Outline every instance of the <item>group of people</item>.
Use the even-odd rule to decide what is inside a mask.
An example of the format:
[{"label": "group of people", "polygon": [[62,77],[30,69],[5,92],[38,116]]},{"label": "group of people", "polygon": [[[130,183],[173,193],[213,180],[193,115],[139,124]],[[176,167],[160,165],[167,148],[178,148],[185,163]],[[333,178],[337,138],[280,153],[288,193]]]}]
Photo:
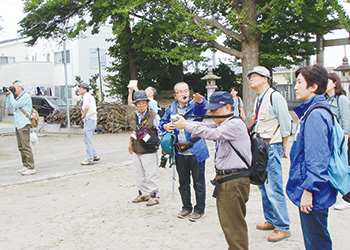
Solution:
[{"label": "group of people", "polygon": [[[174,87],[175,101],[169,105],[159,122],[156,117],[156,112],[146,108],[140,111],[139,106],[147,106],[148,100],[146,92],[137,90],[134,94],[134,103],[137,109],[137,116],[131,114],[130,119],[139,119],[138,125],[150,118],[141,118],[151,116],[151,127],[156,134],[170,132],[174,134],[179,145],[194,142],[186,151],[176,151],[175,162],[179,180],[179,190],[182,202],[182,208],[177,216],[182,219],[187,217],[194,222],[203,216],[205,209],[205,162],[209,155],[205,139],[216,141],[214,162],[216,174],[215,181],[219,181],[220,185],[215,196],[219,221],[230,249],[248,249],[248,233],[245,219],[247,202],[249,198],[250,179],[246,176],[235,178],[234,176],[246,171],[248,167],[232,147],[236,148],[248,163],[252,162],[251,144],[247,128],[243,121],[245,114],[236,96],[237,89],[233,89],[229,92],[216,92],[211,95],[209,102],[201,95],[197,93],[191,99],[189,87],[185,82],[179,82]],[[347,144],[349,139],[349,123],[350,105],[338,77],[334,74],[329,74],[321,65],[317,65],[302,67],[296,72],[297,82],[295,87],[296,97],[303,104],[293,109],[299,118],[290,154],[291,164],[286,193],[291,201],[299,208],[301,225],[306,249],[332,249],[332,243],[327,227],[328,209],[335,203],[337,192],[329,183],[327,170],[332,152],[332,117],[327,111],[319,109],[312,112],[307,122],[302,118],[308,109],[316,104],[328,102],[346,134]],[[269,180],[259,187],[262,197],[262,202],[265,221],[255,225],[258,230],[273,230],[266,240],[273,242],[281,241],[291,236],[290,223],[283,183],[281,159],[288,156],[286,146],[292,131],[292,121],[285,98],[271,87],[271,78],[270,71],[264,67],[257,66],[247,74],[251,87],[257,94],[254,122],[249,128],[252,132],[258,132],[268,146],[269,158],[267,168]],[[159,174],[148,174],[149,161],[143,161],[139,153],[129,146],[130,153],[137,153],[134,158],[135,172],[142,172],[142,176],[136,175],[139,191],[139,195],[133,202],[149,201],[154,193],[159,200],[159,185],[149,185],[158,181]],[[202,117],[208,110],[214,123],[204,123]],[[191,176],[192,178],[196,204],[191,203]],[[347,207],[350,194],[342,197]],[[131,138],[131,145],[137,143],[137,138]],[[134,126],[133,134],[137,134],[138,128]],[[158,168],[155,162],[151,172]],[[175,115],[178,121],[172,120]],[[197,116],[197,118],[187,118],[191,116]]]},{"label": "group of people", "polygon": [[[36,174],[35,163],[33,153],[30,142],[30,136],[31,122],[30,118],[33,108],[31,96],[24,90],[25,88],[24,84],[21,81],[17,80],[13,82],[12,87],[8,88],[6,92],[6,106],[9,108],[14,108],[14,125],[18,148],[20,152],[23,167],[17,172],[25,176]],[[89,86],[86,82],[79,85],[79,92],[82,96],[82,113],[81,117],[84,124],[83,132],[84,130],[84,142],[86,146],[86,151],[87,159],[80,164],[82,165],[92,165],[101,159],[98,155],[92,141],[92,137],[95,131],[97,123],[97,112],[95,99],[89,92]]]},{"label": "group of people", "polygon": [[[252,160],[251,143],[247,127],[243,121],[245,117],[242,100],[237,95],[237,89],[233,88],[230,93],[222,91],[212,93],[209,102],[200,93],[195,93],[191,99],[188,83],[180,82],[174,86],[174,95],[175,101],[168,106],[161,118],[158,114],[159,108],[154,98],[155,89],[138,90],[133,87],[129,89],[128,104],[135,107],[135,111],[130,114],[129,120],[132,131],[128,148],[129,153],[133,155],[134,172],[139,193],[132,203],[146,202],[147,207],[160,203],[158,161],[157,148],[148,148],[140,142],[140,130],[146,127],[147,134],[142,134],[144,142],[163,133],[172,133],[180,145],[192,144],[185,150],[175,150],[175,163],[179,181],[179,191],[183,207],[176,216],[181,219],[187,218],[194,223],[204,215],[206,191],[205,178],[205,163],[209,156],[209,151],[205,139],[215,141],[215,153],[214,162],[216,175],[214,180],[221,184],[215,186],[217,210],[219,221],[230,249],[248,249],[248,234],[246,220],[246,204],[249,198],[250,181],[248,176],[239,175],[248,169],[242,157],[251,165]],[[297,80],[295,90],[296,98],[303,103],[293,109],[299,118],[290,155],[291,162],[286,192],[290,200],[299,208],[301,225],[306,249],[332,249],[332,242],[327,226],[328,210],[336,201],[337,191],[330,185],[327,170],[333,150],[332,131],[332,117],[325,109],[315,109],[306,121],[303,116],[312,106],[321,103],[328,104],[344,130],[348,145],[350,128],[350,105],[337,75],[326,71],[320,64],[299,68],[295,73]],[[247,74],[251,88],[257,93],[254,121],[248,130],[259,133],[268,146],[268,181],[258,187],[262,196],[262,202],[265,221],[256,225],[257,230],[270,230],[273,232],[266,239],[272,243],[291,237],[290,223],[283,183],[281,158],[288,158],[286,146],[288,138],[291,134],[292,125],[287,103],[283,96],[272,88],[270,71],[263,66],[257,66]],[[30,96],[24,92],[24,85],[16,80],[13,84],[15,97],[11,91],[7,91],[7,106],[15,109],[15,127],[18,146],[22,158],[23,168],[19,172],[23,175],[36,174],[34,160],[29,141],[30,121],[24,113],[30,114],[32,107]],[[92,143],[92,136],[96,127],[96,101],[89,93],[89,85],[84,83],[79,86],[79,93],[83,96],[82,115],[84,122],[84,139],[86,146],[87,159],[80,164],[91,165],[100,159]],[[345,195],[336,209],[350,208],[350,193]],[[209,110],[213,123],[203,123],[203,117]],[[193,182],[196,204],[192,204],[191,193],[191,178]],[[195,118],[184,118],[195,115]]]}]

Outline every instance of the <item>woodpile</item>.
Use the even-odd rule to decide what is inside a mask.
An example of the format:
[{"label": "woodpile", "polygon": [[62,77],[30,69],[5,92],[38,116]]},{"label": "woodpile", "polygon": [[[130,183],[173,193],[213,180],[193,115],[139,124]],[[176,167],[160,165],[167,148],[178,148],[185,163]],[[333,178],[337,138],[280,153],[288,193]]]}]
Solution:
[{"label": "woodpile", "polygon": [[[118,102],[110,103],[102,102],[97,105],[97,118],[98,116],[97,125],[97,131],[103,133],[118,133],[124,131],[129,128],[127,123],[126,116],[126,107]],[[67,126],[66,110],[63,112],[55,111],[46,117],[46,122],[50,124],[60,124],[62,128]],[[70,109],[70,125],[77,125],[83,127],[83,122],[81,118],[81,107],[77,107]]]}]

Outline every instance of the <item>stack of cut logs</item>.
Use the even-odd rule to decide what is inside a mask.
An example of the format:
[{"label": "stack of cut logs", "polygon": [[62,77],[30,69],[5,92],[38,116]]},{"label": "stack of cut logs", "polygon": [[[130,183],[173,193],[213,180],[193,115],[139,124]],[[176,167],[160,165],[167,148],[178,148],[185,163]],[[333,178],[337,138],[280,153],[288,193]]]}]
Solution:
[{"label": "stack of cut logs", "polygon": [[[116,102],[112,103],[102,102],[97,105],[97,118],[98,116],[97,125],[97,131],[103,133],[117,133],[121,132],[126,129],[128,129],[128,125],[126,119],[126,107]],[[46,117],[46,122],[50,124],[59,124],[63,127],[66,127],[67,123],[66,115],[66,111],[63,112],[55,111]],[[83,123],[81,117],[81,107],[77,107],[70,109],[70,125],[78,125],[83,127]]]}]

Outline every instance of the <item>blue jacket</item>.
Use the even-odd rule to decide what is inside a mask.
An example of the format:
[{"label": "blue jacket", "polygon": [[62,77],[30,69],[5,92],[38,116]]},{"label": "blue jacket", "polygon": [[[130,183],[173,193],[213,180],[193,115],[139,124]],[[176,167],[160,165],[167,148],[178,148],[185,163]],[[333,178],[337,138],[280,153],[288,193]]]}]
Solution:
[{"label": "blue jacket", "polygon": [[[202,139],[197,142],[189,149],[192,154],[196,157],[198,163],[205,161],[209,156],[209,152],[205,141],[206,140]],[[189,100],[187,109],[185,115],[196,115],[200,116],[206,114],[206,110],[204,109],[207,103],[206,99],[203,97],[203,103],[197,103],[197,102],[190,104],[189,103],[192,99]],[[178,101],[176,100],[166,109],[164,114],[160,121],[159,128],[163,133],[165,131],[163,127],[166,124],[170,122],[170,115],[174,115],[178,113],[177,110]],[[186,141],[191,141],[195,138],[192,138],[192,134],[185,130]],[[178,136],[179,131],[176,127],[174,130],[175,135]],[[193,121],[202,121],[202,118],[197,118]],[[176,150],[176,156],[179,154]]]},{"label": "blue jacket", "polygon": [[329,184],[328,168],[333,149],[333,135],[332,131],[333,123],[331,114],[326,110],[321,108],[313,110],[308,117],[306,123],[302,117],[311,106],[317,103],[327,104],[323,95],[316,95],[299,106],[294,108],[295,113],[298,115],[300,123],[297,126],[293,144],[290,153],[291,164],[290,168],[289,179],[287,183],[286,192],[291,201],[300,208],[300,203],[304,188],[313,194],[313,210],[322,210],[328,208],[334,204],[336,200],[337,191]]}]

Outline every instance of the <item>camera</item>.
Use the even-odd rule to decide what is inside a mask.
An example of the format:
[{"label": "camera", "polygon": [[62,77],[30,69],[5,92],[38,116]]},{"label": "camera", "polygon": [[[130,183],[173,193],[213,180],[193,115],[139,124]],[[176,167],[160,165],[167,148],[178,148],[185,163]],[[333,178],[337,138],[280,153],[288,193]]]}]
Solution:
[{"label": "camera", "polygon": [[170,121],[175,122],[179,120],[179,118],[175,115],[170,115]]},{"label": "camera", "polygon": [[15,86],[12,86],[8,87],[3,87],[3,90],[2,90],[4,93],[8,91],[6,90],[8,90],[14,94],[16,91],[14,87]]},{"label": "camera", "polygon": [[160,163],[159,168],[165,168],[166,166],[166,165],[168,158],[167,159],[166,155],[162,155]]}]

